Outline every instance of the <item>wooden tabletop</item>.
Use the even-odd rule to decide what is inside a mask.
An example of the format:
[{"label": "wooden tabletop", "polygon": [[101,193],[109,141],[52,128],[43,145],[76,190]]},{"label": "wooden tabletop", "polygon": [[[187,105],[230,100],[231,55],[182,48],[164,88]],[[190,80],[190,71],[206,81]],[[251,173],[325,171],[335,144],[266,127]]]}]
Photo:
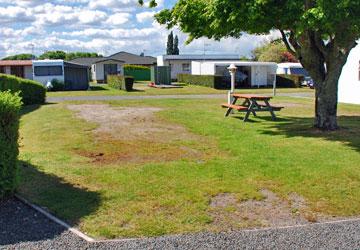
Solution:
[{"label": "wooden tabletop", "polygon": [[268,100],[272,98],[271,96],[265,96],[253,94],[233,94],[234,97],[248,99],[264,100]]}]

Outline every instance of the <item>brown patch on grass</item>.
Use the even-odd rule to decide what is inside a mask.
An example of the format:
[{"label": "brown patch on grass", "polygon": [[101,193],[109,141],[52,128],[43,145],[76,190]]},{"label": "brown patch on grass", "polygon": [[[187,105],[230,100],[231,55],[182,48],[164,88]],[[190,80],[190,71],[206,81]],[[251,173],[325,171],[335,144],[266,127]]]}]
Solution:
[{"label": "brown patch on grass", "polygon": [[114,108],[108,105],[100,104],[87,105],[68,105],[69,109],[75,111],[79,117],[89,122],[98,124],[98,127],[94,130],[95,140],[87,145],[86,149],[76,149],[75,152],[80,155],[89,158],[89,162],[97,164],[128,163],[164,162],[189,159],[205,160],[210,157],[208,148],[215,148],[205,138],[193,134],[189,132],[183,127],[177,124],[173,124],[165,121],[156,116],[156,113],[163,109],[151,107],[136,107]]},{"label": "brown patch on grass", "polygon": [[212,225],[211,226],[213,230],[231,230],[241,228],[268,227],[281,226],[286,226],[304,224],[311,222],[316,222],[317,218],[316,214],[311,212],[308,207],[304,198],[294,193],[290,194],[287,200],[282,199],[269,190],[263,188],[260,192],[264,199],[260,200],[248,200],[239,202],[235,195],[230,193],[225,193],[219,194],[211,199],[210,206],[210,213],[213,219]]}]

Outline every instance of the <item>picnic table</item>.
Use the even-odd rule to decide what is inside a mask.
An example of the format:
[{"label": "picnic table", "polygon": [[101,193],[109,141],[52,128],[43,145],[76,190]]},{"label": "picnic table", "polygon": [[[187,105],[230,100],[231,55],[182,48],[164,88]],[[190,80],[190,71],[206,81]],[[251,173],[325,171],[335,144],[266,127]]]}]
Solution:
[{"label": "picnic table", "polygon": [[[225,114],[225,117],[229,116],[232,111],[236,110],[240,112],[245,112],[244,122],[248,121],[249,117],[251,113],[252,113],[255,117],[257,112],[268,112],[270,113],[273,120],[277,119],[276,118],[275,111],[279,111],[284,107],[274,106],[270,105],[270,101],[273,97],[268,96],[249,94],[233,94],[232,97],[232,102],[230,103],[222,104],[222,107],[227,108],[227,110]],[[236,104],[239,99],[243,99],[243,101],[241,105]]]}]

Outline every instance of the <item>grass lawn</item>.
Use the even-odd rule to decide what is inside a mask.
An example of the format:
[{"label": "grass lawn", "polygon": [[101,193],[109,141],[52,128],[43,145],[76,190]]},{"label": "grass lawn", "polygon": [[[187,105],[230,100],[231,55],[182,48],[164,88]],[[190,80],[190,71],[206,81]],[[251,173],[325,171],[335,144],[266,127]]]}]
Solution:
[{"label": "grass lawn", "polygon": [[[99,111],[112,108],[117,111],[121,107],[154,107],[160,110],[141,122],[165,127],[170,132],[150,137],[146,133],[140,138],[131,139],[132,131],[121,130],[115,138],[107,129],[99,130],[100,124],[79,118],[79,113],[68,108],[69,103],[54,104],[25,108],[21,121],[20,184],[19,193],[35,203],[45,207],[58,216],[77,226],[83,231],[97,238],[113,238],[151,236],[208,230],[219,231],[227,229],[222,225],[231,224],[233,229],[259,225],[244,217],[240,224],[226,216],[220,220],[224,223],[217,223],[211,203],[213,198],[221,194],[232,194],[239,203],[250,199],[261,201],[264,197],[260,190],[267,189],[286,201],[292,192],[306,199],[308,212],[332,216],[356,216],[360,214],[360,106],[339,104],[339,121],[343,129],[337,132],[320,132],[312,129],[313,102],[308,99],[278,97],[272,102],[287,107],[279,113],[278,121],[272,122],[267,115],[263,114],[247,123],[241,122],[239,114],[224,119],[224,111],[218,105],[224,100],[152,100],[117,102],[108,102],[109,106],[99,106]],[[222,209],[230,214],[235,212],[235,207],[227,206]],[[103,105],[104,103],[92,103],[76,102],[71,105],[90,104]]]},{"label": "grass lawn", "polygon": [[[135,91],[131,92],[128,92],[114,89],[109,87],[105,84],[92,84],[89,91],[75,91],[53,92],[48,92],[46,96],[51,97],[74,96],[97,96],[112,95],[110,96],[119,95],[169,95],[176,94],[180,95],[185,94],[225,94],[229,90],[218,90],[211,88],[193,85],[183,85],[183,88],[167,89],[159,89],[148,87],[148,82],[136,82],[134,86]],[[300,92],[314,92],[314,90],[305,87],[303,88],[280,88],[276,91],[279,93]],[[247,93],[272,93],[272,88],[261,88],[259,89],[244,89],[240,91]]]}]

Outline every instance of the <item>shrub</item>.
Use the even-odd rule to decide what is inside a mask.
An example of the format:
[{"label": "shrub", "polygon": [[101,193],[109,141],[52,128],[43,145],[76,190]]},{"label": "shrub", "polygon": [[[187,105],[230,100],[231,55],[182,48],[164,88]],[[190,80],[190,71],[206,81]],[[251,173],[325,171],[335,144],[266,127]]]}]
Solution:
[{"label": "shrub", "polygon": [[134,65],[126,64],[122,67],[125,69],[135,70],[133,69],[137,70],[135,69],[140,70],[138,69],[143,70],[150,70],[150,67],[139,65]]},{"label": "shrub", "polygon": [[4,92],[0,92],[0,199],[10,194],[15,190],[17,182],[17,159],[19,152],[18,146],[19,128],[19,112],[22,105],[21,98],[18,93],[13,94],[9,91]]},{"label": "shrub", "polygon": [[300,75],[291,75],[279,74],[278,73],[276,82],[277,87],[282,87],[295,88],[299,88],[304,80],[304,76]]},{"label": "shrub", "polygon": [[200,75],[182,74],[178,74],[177,77],[178,82],[184,83],[209,87],[217,89],[224,89],[228,87],[226,83],[223,80],[223,76],[219,75]]},{"label": "shrub", "polygon": [[128,76],[132,76],[137,81],[150,81],[151,77],[151,70],[149,67],[136,65],[124,65],[124,75]]},{"label": "shrub", "polygon": [[116,89],[128,91],[132,91],[133,90],[134,78],[130,76],[111,75],[108,75],[107,80],[109,86]]},{"label": "shrub", "polygon": [[46,88],[41,84],[37,82],[30,80],[20,78],[10,75],[0,74],[0,91],[5,91],[9,90],[13,93],[20,92],[19,94],[22,99],[23,105],[39,104],[43,104],[45,102],[46,94]]},{"label": "shrub", "polygon": [[65,83],[57,79],[52,79],[50,88],[47,89],[50,91],[64,91],[65,89]]}]

